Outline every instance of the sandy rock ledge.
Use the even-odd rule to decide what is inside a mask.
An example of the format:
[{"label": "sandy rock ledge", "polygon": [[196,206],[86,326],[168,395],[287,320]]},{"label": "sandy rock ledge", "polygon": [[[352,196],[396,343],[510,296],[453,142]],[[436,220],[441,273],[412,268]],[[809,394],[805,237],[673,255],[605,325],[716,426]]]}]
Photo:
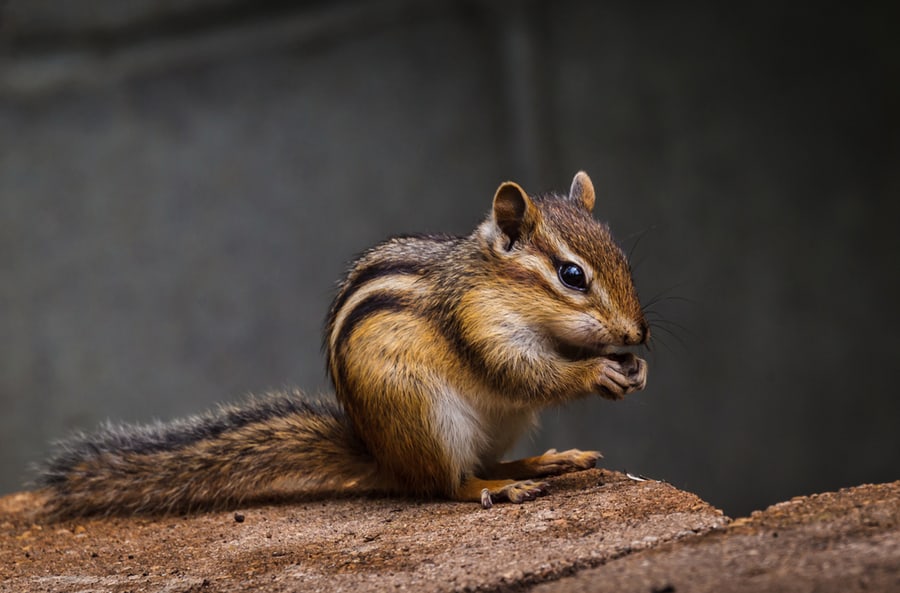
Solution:
[{"label": "sandy rock ledge", "polygon": [[900,481],[887,484],[867,485],[806,497],[798,497],[732,522],[726,529],[688,540],[670,543],[534,588],[534,593],[685,593],[747,593],[770,592],[822,593],[900,592]]},{"label": "sandy rock ledge", "polygon": [[849,570],[853,559],[864,555],[875,574],[856,568],[852,575],[876,574],[869,584],[898,583],[900,552],[898,528],[900,482],[792,501],[730,524],[723,514],[694,495],[656,481],[637,482],[612,471],[592,470],[553,479],[551,495],[523,505],[498,504],[486,511],[477,505],[395,499],[353,499],[295,502],[178,517],[101,518],[51,523],[39,520],[40,496],[25,492],[0,499],[0,591],[111,592],[351,591],[355,592],[395,590],[434,591],[662,591],[725,590],[695,587],[705,582],[691,571],[736,575],[739,583],[748,582],[792,552],[809,561],[809,571],[793,572],[801,578],[817,578],[817,562]]},{"label": "sandy rock ledge", "polygon": [[37,524],[33,511],[40,501],[30,492],[0,500],[0,591],[183,591],[223,592],[238,591],[376,591],[406,589],[418,591],[501,590],[554,579],[660,543],[725,527],[727,518],[695,496],[658,482],[635,482],[618,473],[593,470],[555,479],[551,495],[523,505],[499,504],[485,511],[479,505],[390,499],[352,499],[294,503],[180,517],[91,519],[51,524]]}]

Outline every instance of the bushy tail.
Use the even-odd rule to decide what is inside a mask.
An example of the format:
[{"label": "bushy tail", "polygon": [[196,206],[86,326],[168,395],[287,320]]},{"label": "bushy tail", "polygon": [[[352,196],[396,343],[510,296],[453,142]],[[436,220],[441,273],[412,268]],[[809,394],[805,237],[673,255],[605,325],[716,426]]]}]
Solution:
[{"label": "bushy tail", "polygon": [[299,492],[363,492],[377,488],[376,464],[352,430],[351,423],[337,403],[305,401],[299,393],[282,393],[251,400],[244,405],[223,407],[214,412],[171,423],[142,426],[106,425],[93,434],[81,434],[58,444],[58,450],[41,469],[39,481],[49,492],[48,512],[55,517],[101,514],[151,513],[157,514],[226,507],[287,490]]}]

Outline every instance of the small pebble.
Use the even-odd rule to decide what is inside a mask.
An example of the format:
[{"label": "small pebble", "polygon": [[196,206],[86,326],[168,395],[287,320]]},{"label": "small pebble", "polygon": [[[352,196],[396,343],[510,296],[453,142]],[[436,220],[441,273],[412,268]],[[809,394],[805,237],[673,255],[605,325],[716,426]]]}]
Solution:
[{"label": "small pebble", "polygon": [[242,513],[235,512],[234,514],[234,518],[235,522],[239,523],[243,523],[245,519],[245,517]]}]

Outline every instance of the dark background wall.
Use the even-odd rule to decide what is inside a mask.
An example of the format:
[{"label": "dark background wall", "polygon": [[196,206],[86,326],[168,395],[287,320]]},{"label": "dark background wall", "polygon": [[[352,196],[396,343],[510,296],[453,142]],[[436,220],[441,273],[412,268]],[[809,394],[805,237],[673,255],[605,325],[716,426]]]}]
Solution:
[{"label": "dark background wall", "polygon": [[642,473],[696,492],[735,515],[794,495],[900,477],[898,358],[900,140],[900,57],[897,9],[867,8],[830,12],[819,5],[672,6],[652,11],[635,3],[547,2],[368,2],[302,3],[201,0],[179,3],[97,0],[78,3],[14,0],[0,3],[0,429],[0,492],[20,489],[51,440],[106,419],[141,421],[189,414],[244,394],[291,384],[327,392],[320,345],[321,324],[336,281],[353,255],[390,233],[422,231],[469,232],[487,210],[498,182],[516,178],[529,190],[566,189],[575,170],[587,169],[599,191],[598,211],[632,255],[643,300],[658,298],[649,387],[622,404],[589,399],[545,414],[543,431],[519,445],[518,453],[573,446],[602,449],[609,467]]}]

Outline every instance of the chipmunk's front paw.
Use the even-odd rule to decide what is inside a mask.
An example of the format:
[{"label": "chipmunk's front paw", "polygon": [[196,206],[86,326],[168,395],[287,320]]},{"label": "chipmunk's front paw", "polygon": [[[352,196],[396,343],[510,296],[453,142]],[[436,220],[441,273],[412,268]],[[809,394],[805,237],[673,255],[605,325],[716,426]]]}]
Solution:
[{"label": "chipmunk's front paw", "polygon": [[535,459],[535,468],[539,475],[556,475],[594,468],[598,459],[602,458],[602,454],[597,451],[582,451],[578,449],[571,449],[563,452],[559,452],[555,449],[551,449]]},{"label": "chipmunk's front paw", "polygon": [[599,376],[595,383],[595,390],[603,397],[616,400],[621,399],[627,394],[644,389],[647,379],[647,365],[646,361],[629,352],[623,353],[613,353],[600,357],[601,364]]}]

